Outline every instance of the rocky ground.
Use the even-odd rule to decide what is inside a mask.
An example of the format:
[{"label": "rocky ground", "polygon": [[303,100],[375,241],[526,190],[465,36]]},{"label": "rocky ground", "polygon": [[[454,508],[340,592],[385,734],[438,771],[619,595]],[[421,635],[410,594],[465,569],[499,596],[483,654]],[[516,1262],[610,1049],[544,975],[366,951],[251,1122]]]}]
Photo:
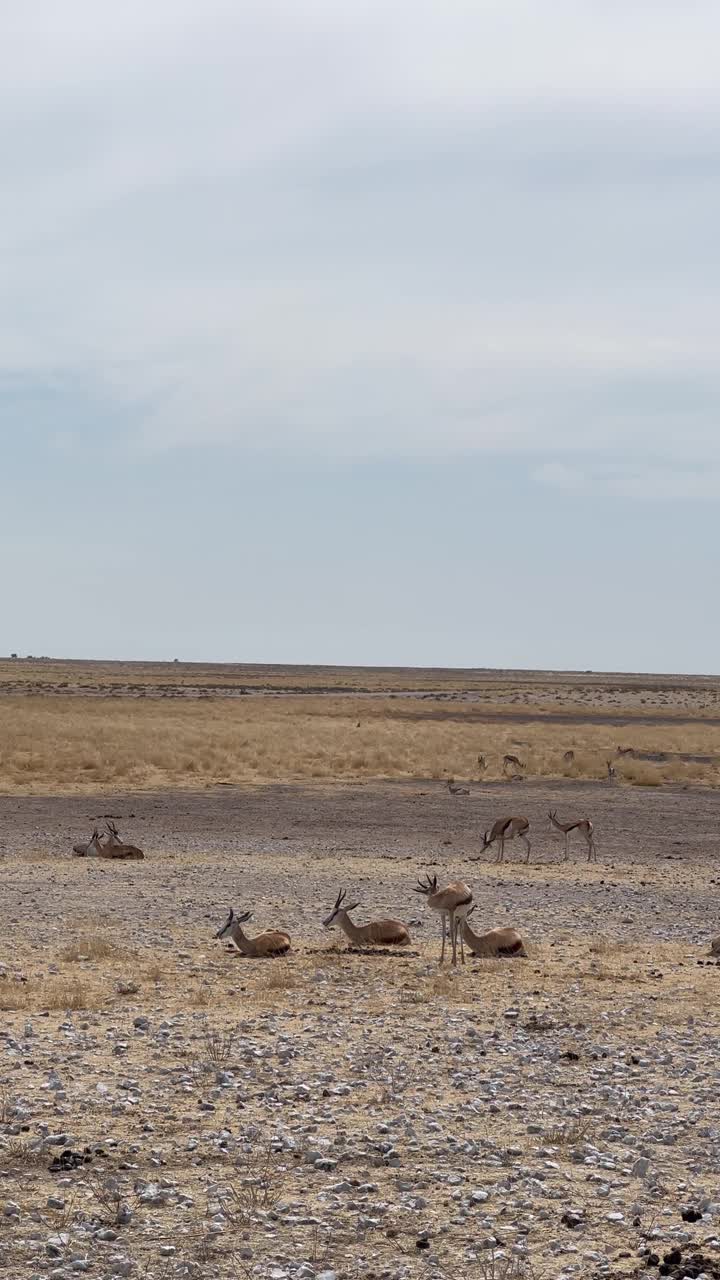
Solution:
[{"label": "rocky ground", "polygon": [[[0,1009],[0,1266],[12,1277],[129,1276],[150,1280],[258,1276],[269,1280],[552,1277],[720,1276],[720,967],[709,957],[709,939],[720,932],[720,797],[710,791],[529,784],[477,786],[468,797],[454,797],[436,784],[218,789],[204,793],[0,799]],[[478,925],[513,924],[527,937],[528,960],[470,961],[455,972],[438,967],[439,929],[412,886],[424,870],[469,881],[478,904]],[[355,954],[320,924],[342,883],[359,900],[358,921],[387,913],[411,922],[412,945],[397,955]],[[212,938],[230,905],[254,909],[258,929],[275,924],[293,935],[287,958],[254,962],[232,955]],[[71,859],[70,849],[104,814],[147,853],[142,864]],[[516,811],[531,817],[533,862],[511,844],[505,866],[470,861],[493,818]],[[597,827],[598,863],[588,866],[580,841],[567,865],[546,821],[550,805],[570,816],[591,815]]]}]

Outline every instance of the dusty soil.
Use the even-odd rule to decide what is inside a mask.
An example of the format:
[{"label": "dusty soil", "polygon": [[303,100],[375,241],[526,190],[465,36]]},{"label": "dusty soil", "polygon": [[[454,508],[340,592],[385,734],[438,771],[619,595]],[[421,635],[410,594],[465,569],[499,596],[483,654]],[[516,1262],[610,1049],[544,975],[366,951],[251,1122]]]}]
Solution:
[{"label": "dusty soil", "polygon": [[[720,1265],[720,1066],[718,1059],[720,968],[709,957],[709,940],[720,932],[720,796],[708,790],[619,788],[609,784],[479,784],[457,798],[435,782],[321,787],[214,788],[205,792],[0,798],[0,1009],[0,1264],[12,1276],[237,1277],[310,1280],[314,1277],[572,1277],[701,1274]],[[439,927],[412,886],[426,869],[468,881],[477,901],[476,928],[512,923],[528,941],[529,959],[438,967]],[[320,925],[341,884],[359,901],[358,922],[386,913],[410,922],[412,946],[396,955],[352,954]],[[230,953],[212,938],[230,905],[255,909],[255,927],[279,926],[293,935],[287,958],[255,963]],[[73,860],[69,848],[107,814],[147,855],[142,864]],[[499,816],[520,811],[531,819],[533,861],[511,843],[503,867],[478,860],[479,833]],[[580,840],[564,865],[561,842],[548,831],[547,808],[595,822],[599,861],[589,866]]]}]

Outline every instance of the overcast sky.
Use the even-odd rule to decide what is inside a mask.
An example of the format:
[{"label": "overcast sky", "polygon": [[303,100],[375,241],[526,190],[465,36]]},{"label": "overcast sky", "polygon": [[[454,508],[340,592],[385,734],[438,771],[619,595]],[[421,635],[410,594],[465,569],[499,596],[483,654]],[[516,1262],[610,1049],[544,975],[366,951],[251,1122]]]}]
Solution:
[{"label": "overcast sky", "polygon": [[717,671],[720,618],[717,585],[720,491],[720,77],[720,7],[711,0],[243,0],[128,0],[112,7],[93,0],[0,1],[0,652],[193,659]]}]

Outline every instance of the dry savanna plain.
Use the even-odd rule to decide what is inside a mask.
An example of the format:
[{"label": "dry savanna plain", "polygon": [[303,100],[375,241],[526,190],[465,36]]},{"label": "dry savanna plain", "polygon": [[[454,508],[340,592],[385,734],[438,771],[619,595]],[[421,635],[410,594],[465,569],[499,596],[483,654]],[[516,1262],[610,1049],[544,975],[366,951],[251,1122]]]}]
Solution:
[{"label": "dry savanna plain", "polygon": [[[583,673],[295,668],[6,659],[0,662],[0,1263],[3,1275],[39,1280],[126,1276],[134,1280],[534,1280],[720,1277],[720,958],[710,947],[720,933],[720,679]],[[523,935],[527,956],[440,963],[440,925],[415,887],[425,874],[468,883],[474,898],[473,929],[511,926]],[[389,916],[407,924],[411,942],[398,949],[353,948],[340,930],[322,928],[342,886],[358,923]],[[254,911],[247,933],[276,927],[292,937],[287,955],[254,960],[214,937],[231,908]],[[109,822],[145,853],[142,861],[73,856],[72,846]],[[482,833],[507,815],[529,818],[530,857],[518,839],[483,851]],[[592,862],[581,834],[570,833],[568,860],[548,810],[564,821],[591,818],[597,849]]]}]

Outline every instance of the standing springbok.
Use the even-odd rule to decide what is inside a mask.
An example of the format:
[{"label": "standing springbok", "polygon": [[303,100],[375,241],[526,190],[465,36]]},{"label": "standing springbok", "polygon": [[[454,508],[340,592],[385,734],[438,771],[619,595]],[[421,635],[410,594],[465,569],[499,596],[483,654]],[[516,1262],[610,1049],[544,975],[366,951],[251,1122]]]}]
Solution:
[{"label": "standing springbok", "polygon": [[98,855],[107,858],[144,859],[144,853],[141,849],[133,845],[123,842],[120,838],[118,830],[114,823],[106,821],[107,833],[107,843],[99,848],[103,851]]},{"label": "standing springbok", "polygon": [[464,787],[456,783],[453,777],[450,777],[447,781],[448,788],[451,794],[456,795],[470,795],[470,790],[468,787]]},{"label": "standing springbok", "polygon": [[523,841],[527,849],[526,863],[530,860],[531,844],[527,834],[530,825],[528,817],[508,817],[499,819],[495,822],[489,832],[484,832],[481,850],[478,856],[469,860],[474,861],[479,860],[483,853],[496,842],[498,842],[498,855],[495,860],[497,863],[504,861],[504,848],[505,842],[517,837]]},{"label": "standing springbok", "polygon": [[231,907],[227,920],[215,935],[216,939],[229,937],[243,955],[254,958],[262,958],[285,955],[290,949],[291,941],[287,933],[277,930],[267,930],[251,939],[243,932],[242,925],[252,919],[253,911],[248,911],[236,915]]},{"label": "standing springbok", "polygon": [[616,771],[610,760],[606,760],[607,774],[607,779],[612,782],[616,776]]},{"label": "standing springbok", "polygon": [[594,829],[592,821],[586,818],[564,823],[557,819],[557,810],[551,810],[548,815],[552,827],[564,834],[564,860],[568,861],[569,851],[569,836],[571,832],[576,830],[584,836],[588,849],[588,861],[595,860],[596,856],[593,833]]},{"label": "standing springbok", "polygon": [[500,927],[492,929],[482,934],[476,934],[469,925],[469,917],[475,909],[473,905],[461,922],[460,927],[461,935],[474,955],[487,958],[508,957],[515,957],[526,958],[527,954],[522,937],[514,928]]},{"label": "standing springbok", "polygon": [[510,754],[505,754],[503,758],[503,772],[506,773],[508,768],[512,766],[516,767],[517,769],[524,770],[526,767],[525,763],[520,760],[516,755]]},{"label": "standing springbok", "polygon": [[[444,962],[446,931],[449,926],[452,951],[452,965],[457,966],[457,939],[460,922],[472,905],[473,897],[471,890],[463,881],[451,882],[442,889],[438,888],[437,876],[427,874],[425,882],[419,881],[414,891],[426,896],[428,908],[439,912],[441,917],[442,943],[440,963]],[[465,964],[463,939],[460,931],[461,957]]]},{"label": "standing springbok", "polygon": [[484,773],[487,769],[487,760],[484,754],[478,754],[477,759],[478,768],[480,773]]},{"label": "standing springbok", "polygon": [[329,930],[337,923],[354,946],[362,948],[370,946],[402,946],[410,943],[410,935],[406,925],[396,919],[384,919],[359,926],[350,919],[349,913],[357,908],[360,903],[356,902],[343,906],[346,895],[345,890],[340,890],[331,913],[323,921],[323,926]]},{"label": "standing springbok", "polygon": [[563,761],[567,764],[573,763],[575,758],[575,754],[573,749],[569,749],[564,752]]},{"label": "standing springbok", "polygon": [[78,843],[73,845],[73,855],[80,857],[94,856],[95,851],[95,841],[99,841],[100,838],[98,829],[94,827],[90,840],[85,843]]}]

